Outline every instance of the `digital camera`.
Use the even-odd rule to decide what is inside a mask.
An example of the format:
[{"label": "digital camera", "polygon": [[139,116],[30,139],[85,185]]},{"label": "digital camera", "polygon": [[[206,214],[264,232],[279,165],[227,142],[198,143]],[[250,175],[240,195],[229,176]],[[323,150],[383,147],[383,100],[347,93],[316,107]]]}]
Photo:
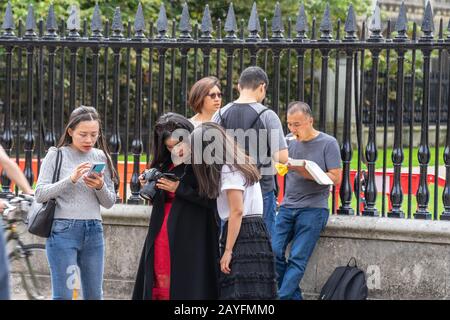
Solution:
[{"label": "digital camera", "polygon": [[143,178],[146,182],[140,191],[140,196],[146,200],[153,201],[155,195],[157,191],[156,184],[159,179],[163,177],[173,181],[178,181],[179,179],[175,174],[171,173],[163,173],[159,171],[159,170],[155,168],[151,168],[142,174]]}]

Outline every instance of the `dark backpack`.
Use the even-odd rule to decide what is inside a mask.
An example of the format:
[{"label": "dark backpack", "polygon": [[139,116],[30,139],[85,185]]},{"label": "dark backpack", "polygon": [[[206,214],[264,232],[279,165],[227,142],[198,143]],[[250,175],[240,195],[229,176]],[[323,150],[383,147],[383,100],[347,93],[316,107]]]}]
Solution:
[{"label": "dark backpack", "polygon": [[[271,109],[265,107],[259,113],[250,107],[243,107],[236,105],[232,105],[223,115],[219,109],[218,115],[219,117],[219,124],[225,129],[241,129],[245,131],[249,129],[266,129],[264,124],[260,116]],[[245,137],[245,146],[241,146],[248,156],[250,151],[249,149],[250,145],[249,138]],[[274,191],[276,198],[279,193],[279,187],[276,174],[274,177]],[[256,159],[256,166],[260,171],[262,167],[267,167],[271,164],[262,164],[259,158]],[[267,152],[266,157],[271,158],[269,139],[267,139]],[[256,150],[256,154],[260,155],[259,150],[259,143],[255,146]]]},{"label": "dark backpack", "polygon": [[[351,258],[347,266],[337,267],[326,282],[321,291],[319,298],[321,300],[366,300],[368,295],[368,289],[366,283],[366,277],[364,271],[358,268],[356,262],[356,258]],[[350,266],[352,259],[354,262],[354,266]]]},{"label": "dark backpack", "polygon": [[[242,107],[238,105],[232,105],[223,115],[220,109],[218,113],[219,117],[219,124],[225,129],[242,129],[244,132],[250,129],[254,129],[257,130],[262,129],[266,129],[264,124],[261,119],[261,115],[270,110],[269,108],[265,107],[259,113],[250,107]],[[241,146],[248,156],[250,152],[250,147],[256,148],[255,152],[259,156],[259,142],[255,145],[250,146],[249,136],[245,136],[245,145]],[[269,165],[263,165],[258,158],[255,159],[257,168],[261,170],[261,167],[266,167]],[[267,157],[271,158],[269,139],[267,139]]]}]

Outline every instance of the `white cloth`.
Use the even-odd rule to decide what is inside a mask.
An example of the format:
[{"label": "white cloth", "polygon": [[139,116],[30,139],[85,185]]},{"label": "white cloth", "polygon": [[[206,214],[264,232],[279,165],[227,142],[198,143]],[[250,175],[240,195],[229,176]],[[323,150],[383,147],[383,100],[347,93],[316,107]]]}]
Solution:
[{"label": "white cloth", "polygon": [[188,120],[193,124],[194,128],[196,128],[203,123],[202,121],[198,121],[193,118],[196,116],[189,118]]},{"label": "white cloth", "polygon": [[227,190],[242,190],[244,203],[243,214],[244,216],[249,215],[263,215],[263,199],[261,189],[259,182],[245,187],[245,179],[241,172],[229,165],[223,165],[221,173],[221,180],[220,193],[217,199],[217,206],[220,218],[223,220],[228,220],[230,209],[228,205]]}]

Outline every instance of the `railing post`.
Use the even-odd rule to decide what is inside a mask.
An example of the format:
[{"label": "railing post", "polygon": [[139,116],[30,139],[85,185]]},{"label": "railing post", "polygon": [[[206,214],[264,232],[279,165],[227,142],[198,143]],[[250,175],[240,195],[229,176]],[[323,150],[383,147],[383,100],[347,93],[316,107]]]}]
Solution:
[{"label": "railing post", "polygon": [[[52,146],[56,145],[55,123],[54,119],[55,109],[55,69],[56,47],[56,43],[54,45],[50,45],[47,47],[49,54],[49,59],[48,66],[49,64],[48,79],[48,125],[50,128],[46,132],[44,142],[47,150]],[[47,40],[52,40],[56,42],[60,39],[57,34],[58,27],[54,11],[54,7],[52,4],[49,9],[46,25],[47,32],[43,38]]]},{"label": "railing post", "polygon": [[[119,119],[120,86],[120,70],[121,48],[117,46],[113,46],[114,63],[113,86],[113,107],[112,130],[112,134],[109,141],[111,148],[111,155],[114,167],[118,171],[118,158],[121,148],[121,139],[119,129],[119,124],[118,117]],[[124,29],[121,17],[120,7],[116,7],[112,24],[112,29],[113,33],[109,40],[114,41],[122,41],[124,37],[122,33]],[[115,184],[116,198],[116,203],[121,203],[122,201],[119,195],[120,181]]]},{"label": "railing post", "polygon": [[[353,50],[348,48],[346,51],[346,74],[345,95],[344,124],[343,143],[341,149],[341,156],[343,163],[343,175],[340,190],[341,205],[337,212],[340,215],[354,215],[354,211],[351,206],[352,190],[350,180],[350,164],[352,157],[351,132],[351,124],[352,84]],[[348,43],[354,42],[358,39],[355,34],[356,31],[355,22],[349,13],[345,26],[345,30],[346,34],[343,41]]]},{"label": "railing post", "polygon": [[[139,177],[140,173],[140,157],[143,151],[142,130],[142,52],[142,48],[136,48],[136,92],[134,116],[134,135],[132,143],[133,163],[133,171],[130,183],[131,195],[127,202],[130,204],[142,204],[143,202],[139,195],[140,187]],[[144,34],[145,24],[141,2],[139,4],[135,19],[135,35],[133,39],[135,41],[145,42],[146,38]]]},{"label": "railing post", "polygon": [[[239,41],[239,40],[236,34],[238,28],[234,10],[232,2],[229,7],[225,24],[224,29],[226,35],[222,42],[227,43],[231,43]],[[225,96],[228,102],[233,101],[233,81],[232,77],[233,73],[234,49],[228,46],[225,50],[227,59],[226,78],[226,92]]]},{"label": "railing post", "polygon": [[[282,49],[277,47],[272,48],[274,63],[274,77],[272,101],[272,107],[275,113],[279,114],[279,107],[280,101],[279,97],[280,85],[280,71],[281,73],[280,58]],[[269,41],[273,43],[277,43],[286,42],[283,34],[284,30],[281,11],[278,1],[275,7],[274,17],[272,23],[272,35]]]},{"label": "railing post", "polygon": [[[94,108],[98,109],[99,105],[98,101],[99,95],[99,60],[100,54],[99,56],[100,46],[93,46],[92,49],[93,54],[92,55],[92,61],[93,65],[92,70],[92,87],[91,104]],[[99,6],[98,8],[98,3],[96,3],[91,23],[91,36],[88,38],[94,42],[102,41],[103,37],[102,33],[103,29],[102,21]]]},{"label": "railing post", "polygon": [[[59,115],[57,123],[57,132],[59,137],[62,137],[64,134],[64,124],[65,102],[65,47],[61,45],[60,52],[60,59],[59,82],[59,111],[58,115]],[[61,31],[60,33],[61,37],[65,37],[65,21],[61,19]]]},{"label": "railing post", "polygon": [[[370,125],[369,128],[368,141],[365,152],[367,161],[368,177],[365,192],[365,197],[366,203],[362,212],[362,216],[378,216],[378,211],[376,207],[377,189],[375,181],[375,165],[378,155],[376,139],[377,116],[378,100],[378,73],[380,49],[371,49],[372,57],[372,76],[371,91],[372,97],[371,106],[369,110]],[[371,32],[368,42],[382,42],[383,38],[381,32],[381,23],[380,10],[377,4],[371,20],[371,24],[369,28]]]},{"label": "railing post", "polygon": [[[443,156],[443,160],[445,164],[446,178],[445,185],[442,196],[443,206],[444,204],[444,210],[441,215],[440,219],[443,220],[450,221],[450,112],[447,112],[447,116],[446,139],[446,144],[444,150]],[[445,41],[447,44],[450,43],[450,23],[447,32],[447,37]],[[448,88],[448,96],[447,103],[450,103],[450,85]],[[447,49],[449,60],[450,63],[450,49]]]},{"label": "railing post", "polygon": [[[11,152],[13,145],[13,135],[11,126],[12,96],[12,55],[14,47],[9,44],[6,48],[6,94],[4,106],[4,126],[3,133],[1,138],[3,146],[7,155],[11,157]],[[11,4],[8,3],[2,28],[4,31],[1,38],[12,39],[16,39],[14,32],[15,27],[12,14]],[[1,180],[2,186],[2,190],[0,193],[0,198],[5,198],[12,194],[10,187],[11,182],[6,174],[5,170],[2,169]]]},{"label": "railing post", "polygon": [[[77,69],[77,55],[78,47],[74,43],[70,48],[70,80],[69,103],[69,111],[72,112],[76,107],[76,91]],[[67,29],[69,30],[69,34],[66,38],[74,42],[80,39],[79,31],[80,29],[80,22],[79,11],[76,5],[72,5],[70,15],[67,21]]]},{"label": "railing post", "polygon": [[26,24],[26,31],[24,37],[29,42],[26,46],[27,64],[27,106],[26,129],[24,140],[25,166],[24,174],[31,186],[34,182],[34,174],[32,168],[33,153],[35,145],[35,139],[33,131],[34,98],[34,89],[33,82],[34,78],[33,74],[34,56],[34,47],[33,42],[36,38],[35,30],[36,26],[34,15],[33,6],[30,4],[28,8],[28,12]]},{"label": "railing post", "polygon": [[[319,131],[326,132],[326,115],[327,101],[328,67],[329,55],[330,49],[322,49],[320,51],[322,55],[321,71],[320,94],[319,120]],[[332,26],[329,15],[325,15],[320,27],[321,34],[319,42],[328,43],[332,42]]]},{"label": "railing post", "polygon": [[[428,164],[430,160],[430,154],[428,137],[429,123],[430,88],[430,58],[432,50],[428,47],[426,47],[422,50],[424,59],[423,66],[423,100],[421,126],[421,139],[418,154],[418,158],[420,166],[420,178],[419,187],[416,194],[417,198],[418,208],[414,217],[417,219],[430,219],[433,217],[428,210],[428,206],[430,195],[428,187],[427,175],[428,173]],[[423,34],[420,38],[418,42],[429,43],[433,40],[433,33],[434,27],[430,2],[428,2],[425,10],[424,19],[422,25],[422,30]]]},{"label": "railing post", "polygon": [[[297,100],[304,101],[304,59],[305,49],[301,48],[296,48],[297,56]],[[297,34],[293,41],[295,43],[306,43],[309,41],[306,34],[308,30],[307,19],[303,3],[299,9],[299,11],[296,23],[296,30]]]},{"label": "railing post", "polygon": [[[157,119],[165,112],[164,108],[165,98],[165,63],[166,58],[165,54],[168,48],[160,47],[158,50],[159,55],[158,58],[159,63],[158,92],[158,98]],[[157,28],[158,34],[155,41],[162,42],[169,40],[167,33],[168,29],[168,22],[165,9],[164,4],[161,4],[160,10],[157,22]]]},{"label": "railing post", "polygon": [[[400,218],[404,218],[404,213],[401,207],[403,200],[403,194],[401,182],[401,168],[404,158],[402,142],[403,115],[404,101],[404,70],[405,50],[400,47],[397,51],[397,79],[396,102],[397,104],[395,113],[394,146],[392,153],[392,159],[394,166],[394,180],[390,195],[392,206],[392,210],[388,213],[388,217]],[[406,10],[404,4],[402,3],[398,19],[397,18],[396,27],[397,35],[393,41],[399,43],[403,43],[407,41],[407,29]]]},{"label": "railing post", "polygon": [[213,29],[211,18],[208,5],[206,5],[203,16],[201,26],[201,35],[199,39],[199,43],[204,43],[204,46],[202,46],[203,58],[203,77],[210,76],[210,55],[211,51],[210,44],[213,40],[213,38],[211,34]]},{"label": "railing post", "polygon": [[[181,54],[181,107],[183,111],[184,116],[187,116],[188,107],[187,94],[188,90],[187,63],[187,56],[190,48],[185,45],[183,45],[180,50]],[[192,42],[193,40],[191,34],[192,30],[187,2],[183,6],[182,14],[179,26],[179,30],[181,33],[178,39],[179,42]]]}]

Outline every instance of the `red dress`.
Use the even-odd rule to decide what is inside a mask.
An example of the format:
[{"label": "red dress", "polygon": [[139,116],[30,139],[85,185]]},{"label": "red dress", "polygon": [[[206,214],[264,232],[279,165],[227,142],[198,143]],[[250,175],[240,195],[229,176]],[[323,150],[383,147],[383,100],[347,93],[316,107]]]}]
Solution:
[{"label": "red dress", "polygon": [[[159,233],[156,238],[154,244],[154,277],[152,293],[152,300],[169,300],[170,296],[170,252],[168,236],[167,223],[169,214],[175,194],[175,193],[165,191],[164,220]],[[172,169],[173,165],[169,168]]]}]

